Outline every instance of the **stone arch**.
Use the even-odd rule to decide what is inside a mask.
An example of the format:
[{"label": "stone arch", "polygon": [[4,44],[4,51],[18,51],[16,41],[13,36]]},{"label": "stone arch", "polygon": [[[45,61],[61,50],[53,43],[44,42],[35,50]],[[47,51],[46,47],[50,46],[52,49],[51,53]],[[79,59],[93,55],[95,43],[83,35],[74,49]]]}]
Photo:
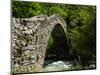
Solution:
[{"label": "stone arch", "polygon": [[[41,71],[43,66],[45,55],[48,43],[49,38],[51,35],[53,30],[58,27],[60,26],[62,29],[65,35],[64,35],[67,41],[68,44],[67,28],[66,22],[59,16],[59,15],[55,14],[49,17],[45,15],[35,16],[31,18],[12,18],[12,57],[13,68],[14,68],[13,70],[15,73],[16,66],[15,66],[16,64],[13,62],[13,61],[17,61],[18,58],[20,62],[17,64],[18,65],[20,66],[16,68],[20,68],[21,65],[22,67],[21,69],[25,66],[29,68],[29,67],[32,66],[35,68],[35,71]],[[21,50],[21,54],[19,56],[18,52],[16,52],[17,50]],[[31,72],[29,71],[31,70],[26,70],[28,71],[24,71],[21,72]],[[20,73],[21,71],[16,71]],[[17,57],[18,56],[20,57]]]},{"label": "stone arch", "polygon": [[[45,43],[41,45],[43,46],[41,50],[42,50],[43,53],[39,53],[40,56],[41,54],[40,60],[37,62],[42,64],[41,65],[45,64],[44,63],[46,51],[48,43],[48,41],[51,35],[52,31],[56,28],[58,27],[56,26],[60,26],[60,28],[62,28],[66,41],[67,45],[68,48],[68,42],[67,29],[67,24],[66,23],[59,15],[55,14],[56,15],[53,15],[47,18],[47,20],[46,20],[48,24],[46,28],[46,24],[44,28],[44,24],[41,28],[41,25],[40,28],[37,29],[40,30],[40,31],[36,33],[40,33],[40,38],[41,38],[42,33],[44,37],[45,35],[44,40],[42,37],[41,43],[39,40],[38,44],[43,43]],[[69,48],[66,49],[68,49],[66,54],[68,57],[69,49]],[[45,31],[46,32],[42,32],[41,34],[41,31]],[[43,28],[42,29],[42,27],[43,27]]]}]

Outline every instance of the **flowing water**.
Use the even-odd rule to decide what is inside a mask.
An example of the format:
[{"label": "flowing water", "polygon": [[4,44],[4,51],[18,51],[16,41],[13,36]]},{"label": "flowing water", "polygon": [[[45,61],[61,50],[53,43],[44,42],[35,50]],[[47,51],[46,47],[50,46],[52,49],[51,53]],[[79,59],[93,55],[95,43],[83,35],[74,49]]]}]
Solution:
[{"label": "flowing water", "polygon": [[59,60],[58,61],[52,60],[46,60],[44,64],[44,71],[64,71],[70,69],[72,66],[72,62],[71,61],[67,61]]},{"label": "flowing water", "polygon": [[48,72],[53,71],[63,71],[72,70],[76,70],[89,69],[95,69],[96,67],[96,65],[94,64],[90,64],[89,66],[81,67],[83,66],[78,64],[77,66],[73,66],[74,62],[75,61],[69,61],[65,60],[67,61],[63,60],[46,60],[44,64],[44,72],[46,72],[50,71]]}]

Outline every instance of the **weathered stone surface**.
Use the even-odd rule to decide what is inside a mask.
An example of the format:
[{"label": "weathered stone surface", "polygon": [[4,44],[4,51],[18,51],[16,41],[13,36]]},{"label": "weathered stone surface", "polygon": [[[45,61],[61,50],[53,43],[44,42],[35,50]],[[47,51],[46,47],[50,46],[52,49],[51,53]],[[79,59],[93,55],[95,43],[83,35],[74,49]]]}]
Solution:
[{"label": "weathered stone surface", "polygon": [[12,68],[13,66],[12,71],[15,73],[36,72],[42,71],[43,64],[44,62],[45,54],[49,38],[54,27],[59,24],[60,25],[61,25],[67,35],[66,25],[65,21],[58,15],[54,14],[56,15],[53,15],[49,17],[45,15],[35,16],[31,18],[12,18],[12,64],[13,62]]}]

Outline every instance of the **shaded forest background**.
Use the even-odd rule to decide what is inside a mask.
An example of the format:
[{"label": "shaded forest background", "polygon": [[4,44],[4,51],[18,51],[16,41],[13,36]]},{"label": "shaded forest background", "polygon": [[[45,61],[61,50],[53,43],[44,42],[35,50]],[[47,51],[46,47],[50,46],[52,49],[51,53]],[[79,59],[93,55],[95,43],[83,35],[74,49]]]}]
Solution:
[{"label": "shaded forest background", "polygon": [[[12,4],[12,16],[18,18],[27,18],[40,15],[44,14],[49,16],[55,14],[55,13],[58,14],[66,21],[67,25],[68,34],[67,35],[69,36],[70,42],[69,40],[70,44],[70,48],[71,52],[70,52],[74,57],[78,57],[79,55],[80,61],[80,65],[81,63],[84,67],[84,65],[89,65],[87,64],[91,61],[96,61],[96,6],[80,5],[76,5],[60,4],[44,3],[25,2],[21,1],[13,1]],[[49,41],[49,48],[53,46],[53,41]]]}]

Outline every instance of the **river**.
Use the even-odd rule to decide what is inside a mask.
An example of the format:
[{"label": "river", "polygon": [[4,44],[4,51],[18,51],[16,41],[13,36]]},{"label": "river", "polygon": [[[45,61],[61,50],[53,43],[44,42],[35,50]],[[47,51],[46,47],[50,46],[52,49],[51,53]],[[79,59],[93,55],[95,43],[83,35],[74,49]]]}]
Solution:
[{"label": "river", "polygon": [[53,60],[46,60],[44,64],[44,72],[47,71],[64,71],[70,69],[72,66],[72,61],[68,61],[60,60],[57,61]]},{"label": "river", "polygon": [[73,66],[74,62],[75,61],[71,61],[61,60],[46,60],[44,63],[44,71],[43,69],[44,72],[57,71],[61,71],[74,70],[80,70],[85,69],[83,70],[88,69],[95,69],[96,67],[96,65],[95,64],[91,64],[88,66],[82,67],[81,65]]}]

